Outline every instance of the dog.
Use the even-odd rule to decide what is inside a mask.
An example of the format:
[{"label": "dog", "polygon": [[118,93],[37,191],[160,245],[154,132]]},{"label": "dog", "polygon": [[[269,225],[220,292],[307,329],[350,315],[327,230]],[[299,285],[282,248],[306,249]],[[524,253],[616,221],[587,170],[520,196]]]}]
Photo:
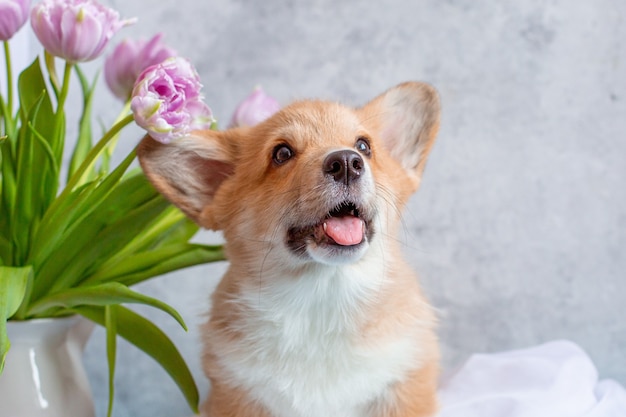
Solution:
[{"label": "dog", "polygon": [[416,277],[402,256],[398,237],[403,206],[419,186],[425,164],[439,128],[440,106],[437,90],[425,83],[407,82],[390,89],[360,108],[350,108],[337,103],[315,100],[294,102],[255,127],[199,131],[165,146],[146,136],[138,147],[138,158],[147,177],[158,190],[200,226],[223,232],[229,267],[213,294],[210,317],[202,329],[204,370],[211,383],[211,393],[200,409],[205,417],[432,417],[437,411],[436,391],[439,361],[435,313],[420,291]]}]

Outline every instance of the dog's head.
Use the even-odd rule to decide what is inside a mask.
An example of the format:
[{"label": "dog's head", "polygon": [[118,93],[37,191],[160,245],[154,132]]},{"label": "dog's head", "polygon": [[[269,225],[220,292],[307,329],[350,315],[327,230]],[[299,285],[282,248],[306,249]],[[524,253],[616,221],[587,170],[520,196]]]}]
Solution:
[{"label": "dog's head", "polygon": [[262,257],[271,250],[284,262],[297,264],[312,261],[327,264],[353,262],[360,259],[377,236],[395,235],[401,209],[411,194],[418,188],[426,160],[439,126],[439,103],[436,91],[426,84],[411,82],[392,88],[360,109],[351,109],[335,103],[316,101],[301,101],[286,107],[264,122],[252,128],[239,128],[222,131],[200,131],[166,146],[146,137],[138,148],[139,159],[147,176],[159,191],[201,226],[223,231],[232,253],[236,252],[241,260]]}]

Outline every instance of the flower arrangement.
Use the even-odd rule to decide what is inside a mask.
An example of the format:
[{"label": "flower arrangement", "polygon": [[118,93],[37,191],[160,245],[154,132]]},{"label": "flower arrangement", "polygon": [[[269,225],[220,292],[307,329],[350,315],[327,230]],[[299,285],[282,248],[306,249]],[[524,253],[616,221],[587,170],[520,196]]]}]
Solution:
[{"label": "flower arrangement", "polygon": [[[10,346],[6,331],[6,320],[22,320],[78,314],[105,327],[110,380],[109,415],[112,408],[116,337],[121,336],[155,359],[177,383],[192,409],[197,410],[198,391],[188,368],[172,341],[153,323],[121,304],[141,303],[163,310],[185,327],[183,320],[173,308],[158,300],[132,290],[130,286],[155,276],[189,266],[223,259],[222,247],[190,243],[197,227],[153,189],[138,168],[130,168],[136,154],[133,150],[116,166],[111,169],[111,157],[122,128],[134,122],[146,129],[153,138],[165,142],[181,137],[193,129],[208,128],[215,123],[209,108],[202,100],[198,75],[190,63],[162,44],[160,34],[147,41],[122,41],[105,62],[104,74],[107,85],[124,103],[120,116],[96,142],[91,120],[96,81],[88,81],[79,64],[100,57],[113,35],[135,20],[121,20],[118,13],[91,0],[43,0],[31,8],[30,0],[0,0],[0,39],[3,43],[7,70],[6,91],[0,100],[0,373]],[[14,88],[9,40],[30,18],[33,31],[44,48],[43,60],[39,57],[21,73]],[[66,103],[72,76],[77,77],[82,91],[82,105],[77,135],[63,188],[60,176],[66,139]],[[61,76],[56,72],[59,59],[64,65]]]}]

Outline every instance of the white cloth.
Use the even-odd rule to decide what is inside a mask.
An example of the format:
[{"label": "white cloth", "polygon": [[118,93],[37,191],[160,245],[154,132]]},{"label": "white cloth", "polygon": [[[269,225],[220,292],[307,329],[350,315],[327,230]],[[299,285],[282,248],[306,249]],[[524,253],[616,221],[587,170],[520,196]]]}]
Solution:
[{"label": "white cloth", "polygon": [[619,384],[612,380],[598,381],[598,373],[593,363],[584,351],[574,343],[566,341],[556,341],[528,349],[492,354],[479,354],[471,356],[464,365],[441,385],[440,394],[441,410],[438,417],[626,417],[626,390]]}]

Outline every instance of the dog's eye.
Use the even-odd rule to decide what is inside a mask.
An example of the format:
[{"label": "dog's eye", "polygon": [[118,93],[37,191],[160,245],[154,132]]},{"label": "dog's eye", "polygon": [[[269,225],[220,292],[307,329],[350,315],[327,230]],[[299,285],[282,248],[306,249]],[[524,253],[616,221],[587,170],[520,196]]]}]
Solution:
[{"label": "dog's eye", "polygon": [[282,144],[275,147],[273,151],[273,162],[278,165],[282,165],[294,156],[293,150],[289,146]]},{"label": "dog's eye", "polygon": [[370,144],[367,138],[363,137],[359,137],[356,141],[355,147],[359,152],[368,157],[371,156],[371,149]]}]

